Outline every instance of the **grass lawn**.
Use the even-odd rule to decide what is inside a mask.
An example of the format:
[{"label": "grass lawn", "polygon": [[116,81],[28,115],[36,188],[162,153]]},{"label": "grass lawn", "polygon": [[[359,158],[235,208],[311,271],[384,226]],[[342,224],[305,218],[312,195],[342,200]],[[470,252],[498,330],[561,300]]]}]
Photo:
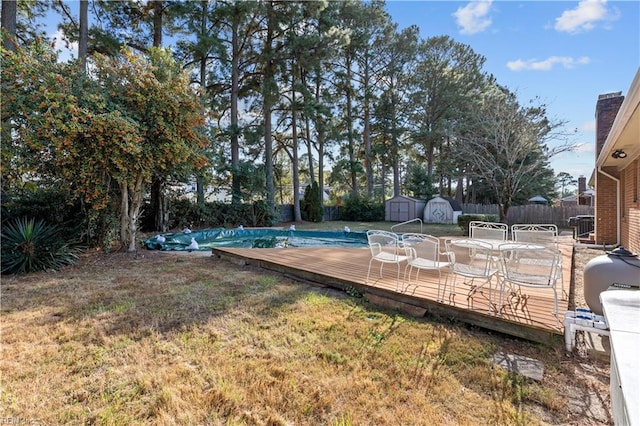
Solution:
[{"label": "grass lawn", "polygon": [[[413,318],[373,306],[365,300],[344,293],[299,282],[263,270],[239,266],[199,254],[141,251],[136,255],[93,252],[83,255],[79,263],[57,272],[2,277],[0,393],[0,419],[17,417],[49,424],[242,425],[360,425],[599,424],[588,409],[570,404],[572,395],[581,398],[594,388],[593,377],[579,374],[583,360],[565,355],[562,345],[551,348],[466,327],[441,318]],[[502,370],[491,363],[491,357],[500,351],[532,357],[545,363],[544,379],[539,382]],[[297,224],[297,229],[322,229],[313,224]],[[333,228],[345,226],[332,221]]]}]

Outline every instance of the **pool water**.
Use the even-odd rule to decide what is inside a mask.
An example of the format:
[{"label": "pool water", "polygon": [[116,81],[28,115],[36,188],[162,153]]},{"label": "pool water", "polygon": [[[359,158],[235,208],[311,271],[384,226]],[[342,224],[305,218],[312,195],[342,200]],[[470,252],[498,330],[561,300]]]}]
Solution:
[{"label": "pool water", "polygon": [[212,228],[188,232],[159,234],[144,241],[145,248],[152,250],[173,250],[184,251],[188,250],[193,238],[197,244],[199,251],[210,250],[214,247],[247,248],[323,247],[367,247],[367,241],[366,232],[328,231],[287,230],[274,228],[238,229]]}]

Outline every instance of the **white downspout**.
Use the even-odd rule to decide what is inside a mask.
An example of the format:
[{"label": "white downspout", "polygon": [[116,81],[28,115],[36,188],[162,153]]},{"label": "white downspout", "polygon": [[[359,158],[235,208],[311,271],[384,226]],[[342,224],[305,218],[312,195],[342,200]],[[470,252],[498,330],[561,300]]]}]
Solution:
[{"label": "white downspout", "polygon": [[615,245],[618,246],[620,245],[621,235],[621,208],[620,203],[621,199],[620,190],[620,179],[613,176],[602,170],[600,165],[597,170],[603,175],[615,181],[616,183],[616,215],[617,213],[616,223],[617,227],[616,232],[616,238],[617,240]]}]

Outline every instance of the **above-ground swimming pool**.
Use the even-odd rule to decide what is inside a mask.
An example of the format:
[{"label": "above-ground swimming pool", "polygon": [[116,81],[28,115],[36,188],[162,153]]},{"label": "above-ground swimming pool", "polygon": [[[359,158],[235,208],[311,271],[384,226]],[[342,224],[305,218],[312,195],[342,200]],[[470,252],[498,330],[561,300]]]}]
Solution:
[{"label": "above-ground swimming pool", "polygon": [[328,231],[285,230],[274,228],[237,229],[215,228],[188,232],[159,234],[144,241],[145,248],[153,250],[176,250],[180,251],[195,250],[194,246],[190,246],[193,238],[197,244],[197,250],[204,251],[216,247],[246,248],[305,247],[367,247],[367,241],[366,232]]}]

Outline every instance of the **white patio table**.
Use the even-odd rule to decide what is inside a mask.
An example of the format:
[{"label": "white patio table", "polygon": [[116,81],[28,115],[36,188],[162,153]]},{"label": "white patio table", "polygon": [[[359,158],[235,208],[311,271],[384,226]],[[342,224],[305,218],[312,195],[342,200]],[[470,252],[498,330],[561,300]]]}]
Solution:
[{"label": "white patio table", "polygon": [[452,239],[451,244],[461,247],[475,248],[474,242],[479,241],[491,245],[492,254],[498,255],[502,251],[507,251],[515,249],[523,249],[538,250],[546,248],[541,244],[519,242],[512,240],[481,239],[468,238],[463,238],[459,239]]}]

